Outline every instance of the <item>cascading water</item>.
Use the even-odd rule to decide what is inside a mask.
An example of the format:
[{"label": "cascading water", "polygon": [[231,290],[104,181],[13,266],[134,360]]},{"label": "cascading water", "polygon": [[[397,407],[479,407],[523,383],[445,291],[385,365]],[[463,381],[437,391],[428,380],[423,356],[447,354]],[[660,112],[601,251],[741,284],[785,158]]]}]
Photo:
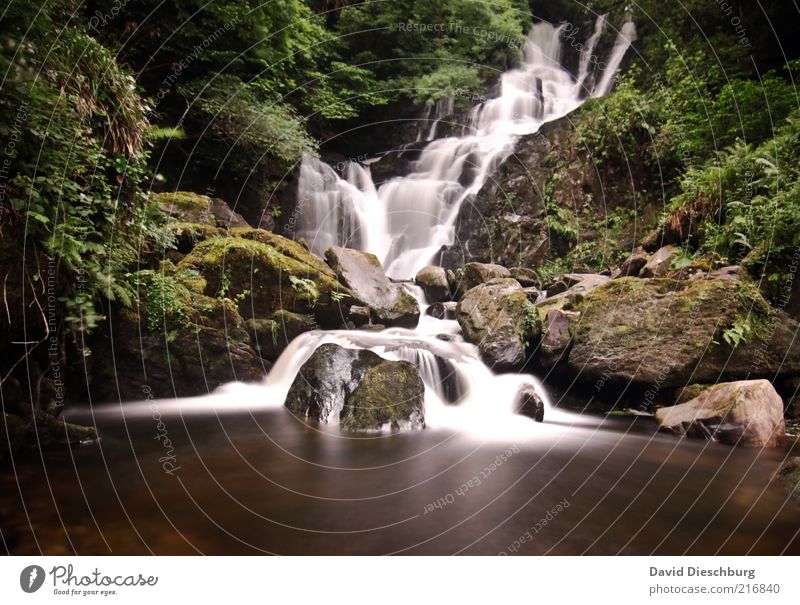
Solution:
[{"label": "cascading water", "polygon": [[[578,107],[586,98],[605,95],[613,84],[613,76],[636,33],[632,22],[622,26],[603,70],[594,53],[607,21],[605,15],[598,17],[593,33],[582,47],[576,78],[561,66],[562,29],[545,22],[536,23],[529,34],[521,67],[502,74],[499,96],[473,108],[465,136],[434,139],[437,123],[452,111],[452,102],[446,99],[437,104],[427,144],[409,175],[392,179],[376,189],[367,166],[350,162],[343,178],[321,161],[310,156],[302,162],[298,192],[299,223],[297,231],[320,256],[332,244],[373,252],[381,261],[390,277],[408,279],[429,264],[442,247],[453,243],[455,220],[464,201],[477,193],[495,169],[512,153],[519,136],[536,132],[543,124],[563,116]],[[488,418],[511,417],[516,397],[523,386],[533,386],[546,401],[546,394],[534,377],[527,375],[494,375],[479,359],[477,348],[461,340],[457,323],[423,316],[417,330],[391,329],[380,332],[340,331],[307,333],[294,340],[275,365],[266,381],[276,400],[282,402],[297,371],[319,345],[330,342],[353,348],[368,348],[385,357],[412,361],[419,369],[426,388],[426,418],[428,425],[465,427],[465,422],[485,430]],[[436,337],[448,333],[448,342]],[[458,406],[449,405],[454,397],[458,399]]]}]

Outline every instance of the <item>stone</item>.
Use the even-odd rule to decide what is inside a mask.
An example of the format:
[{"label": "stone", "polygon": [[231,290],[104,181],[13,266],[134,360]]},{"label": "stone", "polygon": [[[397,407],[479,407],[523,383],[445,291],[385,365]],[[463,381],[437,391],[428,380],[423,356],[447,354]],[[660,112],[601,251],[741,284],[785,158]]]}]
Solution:
[{"label": "stone", "polygon": [[538,352],[538,359],[541,365],[546,368],[551,368],[566,360],[571,342],[570,325],[579,319],[581,313],[560,309],[550,309],[546,314],[543,326],[541,343]]},{"label": "stone", "polygon": [[639,276],[645,278],[662,277],[669,273],[673,260],[679,256],[680,249],[675,246],[667,245],[656,251],[649,259],[640,272]]},{"label": "stone", "polygon": [[[677,389],[693,383],[712,384],[720,381],[767,377],[785,377],[800,374],[800,343],[793,337],[799,327],[797,322],[779,311],[770,308],[754,284],[733,280],[685,280],[621,278],[597,287],[569,308],[581,313],[579,322],[572,327],[573,342],[568,359],[569,370],[582,381],[592,382],[600,378],[643,391],[657,385],[659,389]],[[742,321],[747,321],[750,328],[749,336],[734,346],[724,337]],[[537,310],[548,309],[549,299],[537,306]]]},{"label": "stone", "polygon": [[301,334],[319,328],[314,318],[308,315],[294,313],[280,309],[266,319],[252,319],[245,322],[245,326],[250,336],[251,347],[258,352],[261,357],[270,361],[275,362],[291,341]]},{"label": "stone", "polygon": [[510,278],[510,272],[507,268],[494,264],[472,262],[464,265],[457,275],[458,288],[462,293],[466,293],[471,289],[492,279],[499,278]]},{"label": "stone", "polygon": [[508,270],[510,271],[510,276],[515,279],[525,288],[531,287],[532,288],[538,288],[540,285],[540,280],[535,270],[525,267],[512,267]]},{"label": "stone", "polygon": [[331,343],[321,345],[301,367],[287,394],[285,405],[296,416],[325,423],[338,424],[345,430],[361,430],[378,429],[387,424],[395,428],[422,428],[424,424],[424,386],[414,365],[404,361],[389,361],[368,350],[348,349]]},{"label": "stone", "polygon": [[415,281],[422,289],[428,302],[432,303],[449,301],[451,298],[451,294],[446,271],[441,267],[429,266],[421,269],[415,277]]},{"label": "stone", "polygon": [[620,266],[615,276],[613,277],[637,277],[648,262],[649,256],[643,248],[638,247],[633,252]]},{"label": "stone", "polygon": [[531,304],[519,283],[510,277],[490,280],[469,290],[458,304],[456,312],[465,340],[477,346],[485,363],[494,369],[499,370],[519,369],[526,363],[526,349],[534,344],[541,334],[541,324],[536,313],[536,308]]},{"label": "stone", "polygon": [[224,229],[239,227],[251,227],[243,217],[228,206],[223,200],[190,192],[179,191],[177,192],[150,193],[150,202],[158,205],[161,211],[170,216],[178,222],[207,225]]},{"label": "stone", "polygon": [[426,314],[438,319],[455,320],[457,316],[456,312],[457,306],[457,302],[438,302],[430,305],[426,310]]},{"label": "stone", "polygon": [[384,272],[376,256],[372,254],[346,248],[332,247],[324,252],[328,263],[338,278],[348,288],[359,303],[369,307],[372,321],[388,326],[415,328],[419,320],[420,310],[416,299],[399,285],[391,282]]},{"label": "stone", "polygon": [[773,478],[773,480],[778,486],[784,490],[787,495],[796,499],[800,499],[800,457],[796,456],[789,458],[783,462]]},{"label": "stone", "polygon": [[785,432],[782,400],[768,380],[760,379],[717,384],[708,388],[698,397],[680,405],[658,409],[655,414],[656,420],[661,427],[680,434],[717,440],[726,444],[747,447],[773,447],[779,444]]},{"label": "stone", "polygon": [[516,403],[516,409],[518,414],[527,416],[538,422],[543,422],[544,416],[544,402],[533,387],[526,387],[519,392]]}]

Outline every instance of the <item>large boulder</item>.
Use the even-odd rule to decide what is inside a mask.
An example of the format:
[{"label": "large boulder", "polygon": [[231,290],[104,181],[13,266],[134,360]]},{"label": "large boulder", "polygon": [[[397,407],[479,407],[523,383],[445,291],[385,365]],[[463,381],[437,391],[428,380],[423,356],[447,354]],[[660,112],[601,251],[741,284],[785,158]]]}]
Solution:
[{"label": "large boulder", "polygon": [[548,369],[566,360],[571,342],[571,325],[577,322],[580,316],[580,312],[570,311],[554,308],[547,311],[543,325],[541,342],[538,354],[541,365]]},{"label": "large boulder", "polygon": [[235,301],[242,316],[255,319],[264,318],[279,310],[312,315],[323,328],[341,327],[346,317],[346,311],[354,301],[352,294],[337,278],[335,273],[321,260],[300,244],[270,232],[249,228],[231,230],[228,236],[211,238],[198,244],[178,265],[179,271],[194,271],[205,280],[204,295],[217,298],[224,297]]},{"label": "large boulder", "polygon": [[429,266],[421,269],[417,274],[415,278],[416,284],[421,287],[428,302],[433,303],[449,301],[451,298],[451,294],[446,271],[441,267],[433,266]]},{"label": "large boulder", "polygon": [[456,314],[465,339],[469,342],[477,345],[484,361],[491,367],[497,370],[519,369],[526,363],[526,349],[538,339],[541,333],[541,324],[535,308],[518,282],[510,278],[498,278],[477,286],[469,290],[458,304]]},{"label": "large boulder", "polygon": [[157,205],[161,211],[173,218],[176,222],[210,226],[225,229],[240,227],[246,228],[250,226],[244,218],[228,206],[223,200],[190,192],[176,192],[154,193],[150,194],[150,202]]},{"label": "large boulder", "polygon": [[361,304],[369,307],[373,323],[410,328],[416,327],[420,314],[419,305],[415,298],[400,286],[391,282],[384,272],[380,263],[375,255],[361,251],[337,247],[332,247],[325,251],[325,257],[335,274]]},{"label": "large boulder", "polygon": [[581,313],[579,322],[572,327],[573,342],[568,359],[570,371],[584,381],[602,380],[641,388],[676,389],[691,383],[713,384],[722,380],[797,375],[800,371],[800,340],[793,338],[799,324],[786,315],[771,309],[752,283],[732,280],[682,280],[621,278],[604,284],[591,291],[571,308]]},{"label": "large boulder", "polygon": [[346,430],[377,429],[388,424],[394,427],[422,428],[424,424],[423,400],[424,396],[424,386],[415,367],[406,361],[389,361],[368,350],[349,349],[329,343],[320,346],[300,369],[287,395],[285,406],[297,416],[326,423],[339,424]]},{"label": "large boulder", "polygon": [[708,388],[698,397],[682,404],[657,410],[654,417],[661,427],[680,434],[717,440],[725,444],[749,447],[769,447],[777,445],[784,435],[785,429],[782,400],[770,382],[762,379],[717,384]]}]

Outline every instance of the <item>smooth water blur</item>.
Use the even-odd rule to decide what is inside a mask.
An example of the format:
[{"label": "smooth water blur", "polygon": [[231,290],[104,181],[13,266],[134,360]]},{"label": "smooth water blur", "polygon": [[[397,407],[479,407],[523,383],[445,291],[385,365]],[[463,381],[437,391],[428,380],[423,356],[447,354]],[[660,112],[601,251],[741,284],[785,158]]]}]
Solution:
[{"label": "smooth water blur", "polygon": [[96,421],[102,437],[99,444],[37,455],[16,463],[16,475],[3,475],[0,486],[5,495],[0,525],[5,546],[11,553],[90,554],[183,553],[376,554],[397,553],[420,554],[618,554],[800,553],[798,506],[767,483],[785,453],[775,450],[734,449],[710,442],[683,440],[654,432],[651,419],[602,419],[563,413],[559,422],[532,423],[506,440],[444,429],[358,435],[342,435],[335,428],[306,424],[282,409],[245,409],[247,397],[242,392],[194,400],[164,401],[67,410],[69,420]]}]

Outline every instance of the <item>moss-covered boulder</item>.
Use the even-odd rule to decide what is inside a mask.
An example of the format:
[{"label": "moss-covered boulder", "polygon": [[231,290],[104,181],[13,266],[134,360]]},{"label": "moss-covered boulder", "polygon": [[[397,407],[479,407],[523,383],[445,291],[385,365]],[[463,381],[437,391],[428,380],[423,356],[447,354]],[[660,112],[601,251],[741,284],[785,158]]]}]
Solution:
[{"label": "moss-covered boulder", "polygon": [[357,306],[365,306],[369,308],[372,323],[409,328],[415,328],[418,323],[420,312],[417,300],[399,285],[391,282],[384,272],[382,266],[375,255],[357,250],[337,247],[331,247],[324,253],[328,263],[342,283],[348,287],[358,301]]},{"label": "moss-covered boulder", "polygon": [[526,349],[535,343],[541,334],[541,323],[534,306],[529,300],[527,294],[516,280],[509,278],[499,278],[490,280],[469,290],[458,304],[456,314],[465,339],[469,342],[477,345],[485,363],[496,370],[520,369],[526,361]]},{"label": "moss-covered boulder", "polygon": [[797,375],[800,370],[800,342],[795,342],[793,336],[799,325],[786,315],[770,308],[755,286],[748,281],[707,279],[685,280],[621,278],[597,287],[571,306],[580,313],[580,320],[571,327],[573,342],[568,361],[572,374],[584,381],[602,380],[641,388],[674,389],[693,383],[713,384],[721,380]]},{"label": "moss-covered boulder", "polygon": [[416,274],[415,279],[416,284],[421,287],[425,295],[427,302],[432,303],[449,301],[451,298],[451,294],[446,271],[441,267],[433,266],[424,267]]},{"label": "moss-covered boulder", "polygon": [[204,225],[224,229],[239,227],[249,227],[247,221],[227,205],[223,200],[191,192],[177,191],[177,192],[150,193],[150,203],[157,205],[161,211],[175,219],[177,223]]},{"label": "moss-covered boulder", "polygon": [[322,327],[339,327],[343,322],[346,310],[353,301],[350,291],[338,281],[335,274],[324,262],[298,243],[266,231],[249,229],[232,229],[229,236],[211,238],[198,244],[178,265],[178,270],[194,270],[202,276],[206,283],[203,294],[212,297],[225,297],[236,301],[239,312],[246,318],[265,318],[279,310],[312,315]]},{"label": "moss-covered boulder", "polygon": [[456,272],[457,288],[459,292],[464,293],[477,286],[485,283],[492,279],[503,278],[510,278],[511,274],[510,270],[502,266],[489,263],[470,262],[464,265],[460,270]]},{"label": "moss-covered boulder", "polygon": [[285,406],[298,417],[315,420],[325,423],[339,424],[346,430],[378,429],[387,424],[396,427],[421,428],[424,424],[423,406],[424,387],[415,366],[407,362],[385,360],[371,351],[348,349],[331,343],[320,346],[300,369],[287,395]]}]

